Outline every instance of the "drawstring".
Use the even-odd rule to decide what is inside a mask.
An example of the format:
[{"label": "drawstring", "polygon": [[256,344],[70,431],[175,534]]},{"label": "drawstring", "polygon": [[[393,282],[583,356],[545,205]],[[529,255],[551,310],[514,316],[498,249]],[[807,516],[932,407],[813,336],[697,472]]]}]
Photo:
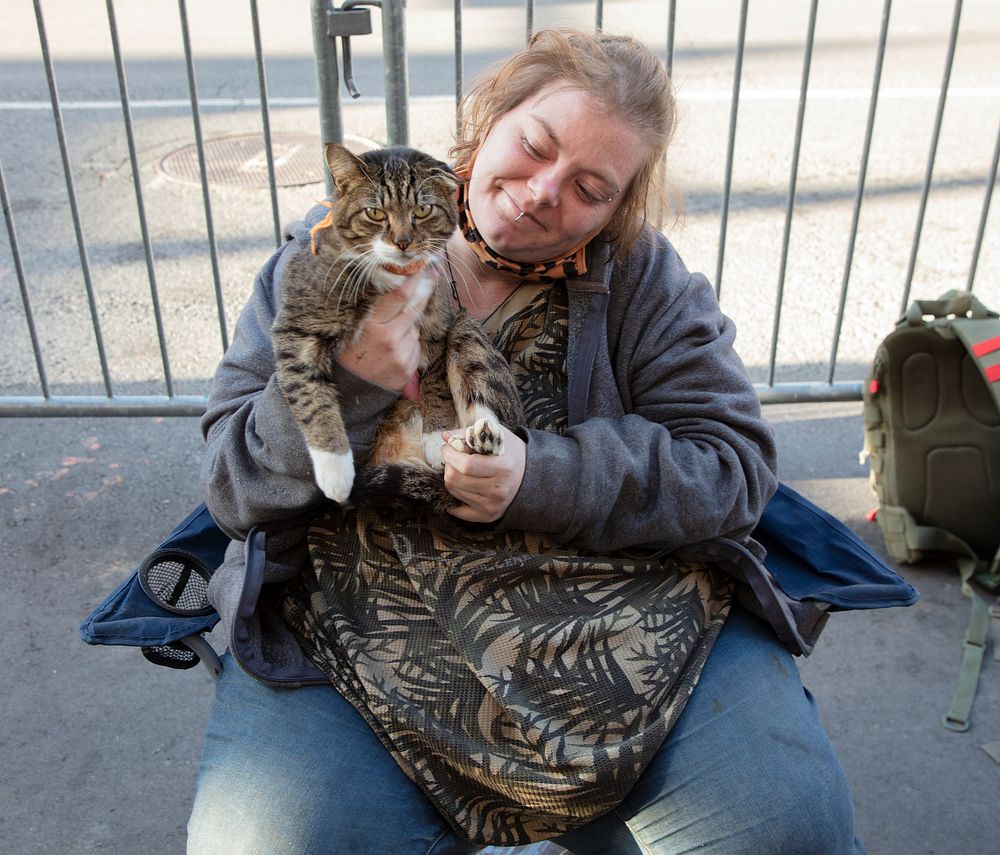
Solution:
[{"label": "drawstring", "polygon": [[450,260],[450,258],[447,247],[445,245],[444,254],[446,263],[448,270],[449,280],[451,293],[453,298],[461,309],[464,309],[459,296],[455,277]]}]

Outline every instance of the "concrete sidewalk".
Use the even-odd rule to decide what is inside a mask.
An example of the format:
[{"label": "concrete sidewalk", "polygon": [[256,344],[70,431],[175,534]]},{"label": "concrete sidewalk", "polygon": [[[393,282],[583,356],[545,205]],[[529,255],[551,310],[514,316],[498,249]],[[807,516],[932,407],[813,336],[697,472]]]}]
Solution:
[{"label": "concrete sidewalk", "polygon": [[[181,673],[149,665],[135,649],[86,647],[75,634],[80,620],[198,500],[197,474],[201,443],[195,419],[10,420],[3,422],[0,510],[4,524],[3,576],[11,583],[2,601],[2,656],[7,676],[1,742],[7,772],[0,783],[0,852],[22,855],[71,852],[170,855],[183,852],[185,825],[193,793],[201,734],[211,701],[212,682],[204,668]],[[923,566],[905,572],[923,596],[913,608],[839,614],[832,619],[814,656],[800,663],[806,684],[816,697],[854,789],[859,834],[875,855],[988,855],[997,851],[996,809],[1000,769],[979,746],[1000,738],[1000,663],[987,658],[970,732],[950,733],[939,724],[953,691],[969,609],[952,571]],[[782,479],[849,523],[870,545],[882,550],[877,528],[864,517],[872,502],[864,469],[856,463],[861,437],[860,404],[773,406],[766,411],[780,437]]]}]

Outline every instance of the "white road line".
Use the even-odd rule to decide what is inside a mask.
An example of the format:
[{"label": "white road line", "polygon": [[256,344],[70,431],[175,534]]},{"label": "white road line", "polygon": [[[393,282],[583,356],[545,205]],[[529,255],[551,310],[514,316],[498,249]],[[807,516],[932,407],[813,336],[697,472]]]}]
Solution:
[{"label": "white road line", "polygon": [[[879,100],[937,99],[940,91],[937,87],[887,87],[879,91]],[[799,100],[799,89],[741,89],[741,101],[775,102]],[[869,100],[871,91],[863,88],[831,88],[811,90],[808,94],[808,100]],[[199,107],[206,109],[224,109],[259,108],[260,104],[258,98],[205,98],[199,100]],[[696,90],[679,91],[678,96],[681,101],[694,102],[729,102],[733,96],[731,90],[717,89]],[[167,110],[191,108],[188,99],[136,99],[129,102],[131,110]],[[64,100],[59,103],[62,110],[93,111],[122,109],[119,100]],[[979,87],[950,87],[948,98],[1000,98],[1000,86]],[[47,100],[27,101],[0,101],[0,111],[51,111],[51,103]],[[274,97],[267,100],[271,108],[314,107],[319,103],[316,97]],[[450,103],[454,101],[453,95],[411,97],[410,105]],[[383,99],[371,96],[364,96],[358,99],[344,100],[343,104],[383,104]]]}]

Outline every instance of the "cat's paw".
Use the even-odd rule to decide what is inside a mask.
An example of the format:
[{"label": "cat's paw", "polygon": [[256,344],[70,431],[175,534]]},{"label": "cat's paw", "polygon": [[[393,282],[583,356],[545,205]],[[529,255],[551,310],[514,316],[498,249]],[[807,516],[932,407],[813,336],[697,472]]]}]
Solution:
[{"label": "cat's paw", "polygon": [[430,467],[436,471],[441,472],[444,468],[444,464],[442,458],[442,453],[443,441],[440,432],[422,434],[422,443],[425,460]]},{"label": "cat's paw", "polygon": [[309,453],[312,460],[316,483],[327,497],[336,502],[342,504],[348,499],[352,489],[355,473],[353,456],[350,452],[344,453],[335,453],[309,447]]},{"label": "cat's paw", "polygon": [[503,431],[499,423],[491,418],[484,417],[476,420],[474,424],[466,429],[464,436],[464,441],[470,453],[500,456],[504,450]]}]

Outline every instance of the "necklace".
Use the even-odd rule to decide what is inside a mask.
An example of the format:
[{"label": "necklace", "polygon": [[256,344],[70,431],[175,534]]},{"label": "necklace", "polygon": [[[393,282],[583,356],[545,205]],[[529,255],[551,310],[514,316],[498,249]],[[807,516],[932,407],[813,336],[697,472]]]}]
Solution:
[{"label": "necklace", "polygon": [[[450,290],[453,298],[458,305],[460,309],[465,309],[458,292],[457,284],[450,258],[447,245],[444,250],[444,255],[448,271]],[[479,319],[480,323],[485,323],[489,320],[510,300],[521,285],[525,283],[523,279],[517,281],[507,294],[503,298],[485,317]]]}]

